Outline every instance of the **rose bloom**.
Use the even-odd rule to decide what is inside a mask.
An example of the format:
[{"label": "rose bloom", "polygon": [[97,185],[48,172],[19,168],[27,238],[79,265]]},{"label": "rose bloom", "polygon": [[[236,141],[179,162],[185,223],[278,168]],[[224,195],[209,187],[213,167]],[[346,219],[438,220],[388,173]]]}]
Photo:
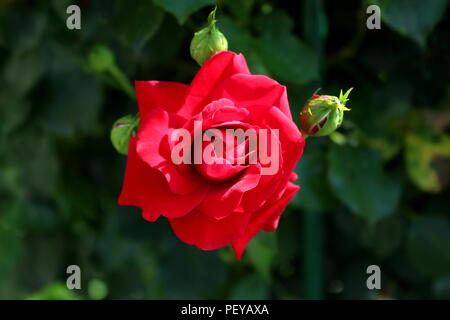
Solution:
[{"label": "rose bloom", "polygon": [[[204,250],[212,250],[232,244],[237,259],[240,259],[248,242],[261,230],[272,231],[276,229],[282,213],[299,188],[291,182],[297,178],[293,171],[302,154],[305,142],[291,115],[285,87],[265,76],[251,74],[243,56],[229,51],[221,51],[205,62],[190,85],[173,82],[149,81],[135,81],[141,123],[136,136],[130,139],[127,164],[123,187],[118,204],[141,207],[144,219],[152,222],[163,216],[168,219],[176,236],[184,242]],[[171,156],[177,141],[172,141],[172,133],[181,128],[192,131],[194,121],[202,121],[202,131],[214,128],[223,132],[227,129],[266,129],[271,132],[278,128],[279,168],[275,174],[267,175],[261,174],[264,167],[269,165],[256,162],[213,164],[175,164]],[[231,155],[248,157],[246,142],[230,151],[228,143],[234,139],[226,137],[224,150]]]}]

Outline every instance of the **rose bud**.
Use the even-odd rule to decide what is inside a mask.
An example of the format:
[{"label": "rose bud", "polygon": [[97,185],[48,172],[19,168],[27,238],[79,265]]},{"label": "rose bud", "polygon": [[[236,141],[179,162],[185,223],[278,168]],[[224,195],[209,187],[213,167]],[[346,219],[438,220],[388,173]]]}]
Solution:
[{"label": "rose bud", "polygon": [[351,110],[345,107],[349,95],[353,88],[350,88],[344,95],[341,90],[339,98],[335,96],[321,95],[314,94],[305,104],[300,114],[301,120],[302,132],[304,136],[325,136],[330,134],[340,127],[343,121],[343,112]]},{"label": "rose bud", "polygon": [[227,50],[228,48],[228,42],[224,35],[219,30],[216,26],[215,14],[216,10],[215,8],[208,16],[208,26],[195,33],[190,46],[190,51],[192,58],[198,62],[200,66],[214,54],[220,51]]}]

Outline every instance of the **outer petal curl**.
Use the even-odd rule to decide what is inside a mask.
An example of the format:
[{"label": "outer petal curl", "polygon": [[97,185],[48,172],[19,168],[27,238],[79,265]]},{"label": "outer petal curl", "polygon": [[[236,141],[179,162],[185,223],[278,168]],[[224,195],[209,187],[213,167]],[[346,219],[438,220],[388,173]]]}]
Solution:
[{"label": "outer petal curl", "polygon": [[173,230],[179,239],[188,244],[194,245],[203,250],[214,250],[230,244],[243,234],[252,213],[234,213],[223,219],[218,220],[208,216],[198,211],[195,210],[182,218],[174,219],[169,219],[169,221]]},{"label": "outer petal curl", "polygon": [[142,121],[137,136],[137,152],[144,162],[150,166],[160,171],[166,178],[172,192],[179,194],[187,194],[199,189],[203,189],[207,188],[207,183],[193,170],[181,170],[172,162],[171,157],[168,140],[169,126],[169,113],[160,108],[156,108],[147,112],[146,116]]},{"label": "outer petal curl", "polygon": [[253,214],[251,219],[247,226],[244,233],[240,238],[233,242],[233,247],[237,260],[241,258],[245,248],[249,241],[260,231],[265,229],[272,231],[276,229],[278,222],[280,216],[290,201],[298,190],[299,186],[289,182],[282,197],[277,201],[273,203],[271,202],[266,203],[260,210]]},{"label": "outer petal curl", "polygon": [[140,157],[136,151],[136,138],[131,138],[130,140],[127,165],[123,187],[118,201],[120,205],[128,205],[140,207],[143,211],[143,217],[147,220],[154,221],[161,215],[170,218],[182,217],[188,213],[200,203],[204,198],[206,194],[206,190],[198,190],[183,196],[173,194],[170,189],[163,175],[155,169],[148,166]]},{"label": "outer petal curl", "polygon": [[230,51],[221,51],[212,56],[201,68],[191,83],[190,88],[186,102],[186,107],[190,110],[190,114],[194,115],[202,111],[202,108],[212,101],[211,96],[216,87],[220,85],[225,80],[235,74],[251,74],[246,63],[244,56]]},{"label": "outer petal curl", "polygon": [[186,111],[182,108],[186,99],[189,90],[189,86],[185,84],[175,82],[155,81],[135,81],[135,86],[138,104],[139,112],[142,118],[145,117],[148,111],[155,108],[161,108],[169,112],[178,113],[181,115],[187,115]]}]

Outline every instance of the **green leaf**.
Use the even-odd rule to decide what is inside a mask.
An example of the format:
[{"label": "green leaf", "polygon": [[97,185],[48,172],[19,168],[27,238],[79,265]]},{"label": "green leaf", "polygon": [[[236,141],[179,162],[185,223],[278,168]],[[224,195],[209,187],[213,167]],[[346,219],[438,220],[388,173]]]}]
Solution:
[{"label": "green leaf", "polygon": [[239,53],[243,53],[247,61],[249,68],[253,74],[267,74],[269,73],[258,54],[257,50],[254,50],[254,39],[251,35],[249,31],[242,25],[233,20],[229,17],[224,15],[219,16],[217,24],[219,28],[223,33],[227,37],[229,46],[229,50]]},{"label": "green leaf", "polygon": [[117,120],[114,124],[111,131],[111,141],[115,149],[120,153],[126,155],[128,152],[129,141],[139,124],[139,116],[127,115]]},{"label": "green leaf", "polygon": [[253,238],[248,245],[247,250],[248,251],[250,260],[255,268],[261,276],[261,277],[267,281],[269,281],[271,276],[271,268],[274,257],[276,253],[276,234],[273,232],[260,232],[257,236]]},{"label": "green leaf", "polygon": [[114,25],[118,37],[121,42],[126,45],[132,46],[139,49],[145,45],[157,32],[164,18],[164,12],[150,1],[148,0],[135,0],[131,1],[127,0],[118,0],[115,9],[116,12],[114,20],[116,22]]},{"label": "green leaf", "polygon": [[450,275],[450,228],[448,222],[441,217],[435,216],[423,216],[416,219],[410,228],[408,238],[408,255],[410,260],[419,272],[426,276],[431,277]]},{"label": "green leaf", "polygon": [[217,25],[218,27],[226,37],[228,39],[229,49],[235,52],[242,53],[247,55],[251,51],[251,47],[252,39],[250,33],[237,23],[229,17],[224,15],[220,15],[217,20]]},{"label": "green leaf", "polygon": [[[445,180],[445,168],[449,169],[448,160],[450,157],[450,137],[445,135],[444,135],[433,141],[433,140],[413,134],[408,134],[405,138],[405,159],[408,172],[410,178],[421,190],[432,193],[439,193],[443,188],[443,184]],[[448,161],[443,161],[442,166],[438,166],[440,158],[442,160],[446,159]],[[442,173],[438,171],[443,171]]]},{"label": "green leaf", "polygon": [[184,23],[188,16],[200,9],[208,5],[213,5],[217,2],[214,0],[199,0],[191,1],[169,0],[154,0],[154,3],[161,7],[166,11],[169,12],[175,16],[180,24]]},{"label": "green leaf", "polygon": [[262,60],[272,75],[282,81],[302,85],[318,79],[319,76],[317,59],[312,50],[305,45],[293,35],[289,34],[281,34],[276,38],[266,35],[256,41],[257,49]]},{"label": "green leaf", "polygon": [[435,25],[444,17],[448,0],[434,0],[431,2],[420,0],[377,0],[375,1],[370,1],[370,4],[375,4],[379,6],[381,10],[381,19],[390,27],[401,34],[414,40],[424,47],[426,38],[432,31]]},{"label": "green leaf", "polygon": [[298,39],[291,31],[293,24],[285,14],[272,13],[272,14],[264,16],[264,20],[259,20],[257,25],[262,33],[261,37],[255,40],[255,44],[257,51],[263,62],[272,75],[281,81],[302,85],[318,79],[319,75],[319,68],[317,58],[313,51]]},{"label": "green leaf", "polygon": [[393,213],[397,206],[400,193],[400,185],[389,177],[383,170],[381,157],[372,150],[363,148],[341,147],[334,145],[331,149],[328,159],[329,163],[329,169],[328,176],[331,187],[337,197],[355,214],[363,218],[370,223],[374,223],[381,219]]}]

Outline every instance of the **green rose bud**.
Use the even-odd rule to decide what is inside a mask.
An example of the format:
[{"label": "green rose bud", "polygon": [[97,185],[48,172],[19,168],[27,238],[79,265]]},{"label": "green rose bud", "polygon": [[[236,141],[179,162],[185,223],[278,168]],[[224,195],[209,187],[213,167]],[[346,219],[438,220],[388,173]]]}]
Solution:
[{"label": "green rose bud", "polygon": [[111,130],[110,138],[113,145],[116,150],[121,154],[127,155],[128,151],[129,141],[132,136],[134,136],[139,125],[139,115],[127,115],[117,120],[114,124]]},{"label": "green rose bud", "polygon": [[319,95],[314,94],[305,104],[300,114],[301,118],[302,132],[303,136],[325,136],[330,134],[336,130],[343,123],[344,111],[348,111],[351,110],[345,107],[349,95],[353,88],[350,88],[344,95],[341,90],[339,98],[335,96]]},{"label": "green rose bud", "polygon": [[190,46],[190,51],[192,58],[198,62],[200,66],[206,61],[214,54],[220,51],[227,50],[228,48],[228,44],[227,40],[223,34],[217,29],[216,24],[215,16],[216,8],[208,15],[208,26],[195,33]]},{"label": "green rose bud", "polygon": [[104,72],[109,70],[115,66],[115,58],[113,52],[107,47],[102,45],[98,45],[91,50],[89,54],[88,61],[90,67],[95,71],[100,72]]}]

